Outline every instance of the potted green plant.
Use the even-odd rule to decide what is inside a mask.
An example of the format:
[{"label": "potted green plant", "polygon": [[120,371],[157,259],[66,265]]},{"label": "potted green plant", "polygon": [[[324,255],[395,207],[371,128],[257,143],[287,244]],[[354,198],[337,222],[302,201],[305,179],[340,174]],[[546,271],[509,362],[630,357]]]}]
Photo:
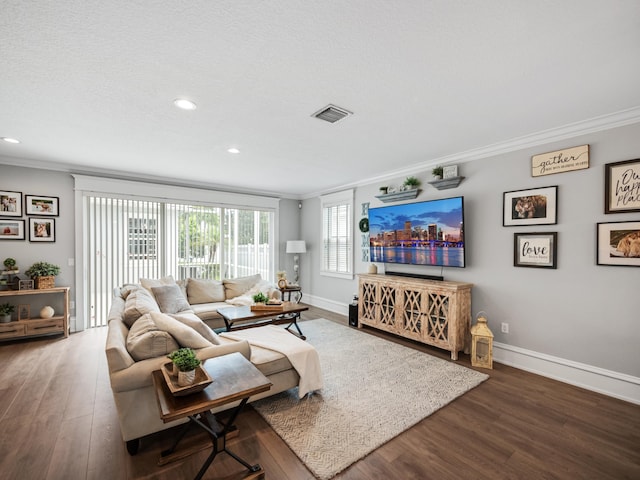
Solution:
[{"label": "potted green plant", "polygon": [[442,179],[443,173],[443,167],[441,166],[437,166],[432,169],[432,175],[437,179]]},{"label": "potted green plant", "polygon": [[11,314],[14,312],[15,308],[14,306],[9,304],[10,303],[6,303],[4,304],[0,304],[0,323],[6,323],[11,322]]},{"label": "potted green plant", "polygon": [[12,271],[16,269],[16,267],[17,263],[15,259],[8,257],[10,258],[6,258],[3,263],[4,263],[5,269],[8,271]]},{"label": "potted green plant", "polygon": [[174,372],[176,368],[178,371],[178,386],[187,386],[193,383],[195,379],[196,368],[200,365],[201,361],[198,359],[194,350],[190,348],[184,347],[173,352],[168,355],[175,367]]},{"label": "potted green plant", "polygon": [[60,267],[56,265],[46,262],[36,262],[24,273],[35,281],[35,288],[39,289],[52,288],[55,286],[55,278],[60,272]]},{"label": "potted green plant", "polygon": [[419,187],[421,182],[420,181],[417,177],[413,176],[408,176],[405,180],[403,184],[408,189],[415,189]]},{"label": "potted green plant", "polygon": [[269,300],[269,299],[264,293],[260,292],[252,296],[254,303],[264,303],[266,304]]}]

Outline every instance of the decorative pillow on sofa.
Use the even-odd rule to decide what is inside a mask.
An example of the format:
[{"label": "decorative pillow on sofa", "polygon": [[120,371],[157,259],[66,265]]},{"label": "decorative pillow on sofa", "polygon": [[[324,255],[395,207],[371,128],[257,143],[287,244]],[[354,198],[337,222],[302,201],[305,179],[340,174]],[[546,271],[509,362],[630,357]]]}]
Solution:
[{"label": "decorative pillow on sofa", "polygon": [[187,295],[188,301],[191,305],[218,302],[225,302],[225,288],[222,282],[216,280],[204,279],[196,279],[190,278],[187,285]]},{"label": "decorative pillow on sofa", "polygon": [[251,276],[241,277],[233,279],[224,279],[223,283],[225,290],[225,295],[226,299],[231,299],[242,295],[250,289],[257,283],[262,279],[261,274],[256,274]]},{"label": "decorative pillow on sofa", "polygon": [[176,341],[180,347],[187,347],[195,349],[198,349],[212,346],[212,344],[195,330],[181,322],[170,316],[162,313],[153,312],[150,314],[158,329],[169,333]]},{"label": "decorative pillow on sofa", "polygon": [[207,340],[213,344],[221,344],[217,334],[206,325],[195,313],[187,312],[182,312],[177,314],[171,314],[171,317],[192,328]]},{"label": "decorative pillow on sofa", "polygon": [[138,288],[131,290],[125,301],[123,320],[126,325],[130,328],[141,316],[152,311],[159,312],[160,310],[155,300],[149,292],[143,288],[139,287]]},{"label": "decorative pillow on sofa", "polygon": [[184,297],[180,288],[177,284],[151,287],[151,290],[159,307],[160,312],[172,314],[187,310],[190,310],[190,305]]},{"label": "decorative pillow on sofa", "polygon": [[170,275],[157,279],[140,278],[140,284],[150,293],[152,293],[152,287],[158,287],[166,285],[172,285],[176,283],[174,277]]},{"label": "decorative pillow on sofa", "polygon": [[150,358],[154,358],[166,355],[180,347],[174,338],[168,332],[160,330],[151,316],[151,313],[146,313],[139,318],[133,325],[128,333],[126,344],[128,352],[135,361],[140,361]]}]

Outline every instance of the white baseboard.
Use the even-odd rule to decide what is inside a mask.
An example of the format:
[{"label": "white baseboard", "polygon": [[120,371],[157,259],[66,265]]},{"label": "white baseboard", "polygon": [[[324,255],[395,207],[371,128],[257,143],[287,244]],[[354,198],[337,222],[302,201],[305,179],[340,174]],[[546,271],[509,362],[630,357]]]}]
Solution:
[{"label": "white baseboard", "polygon": [[[640,378],[625,374],[529,350],[505,344],[493,342],[493,355],[494,361],[589,390],[636,404],[640,404]],[[311,295],[304,295],[304,302],[311,305],[342,315],[348,316],[348,305],[334,301]]]},{"label": "white baseboard", "polygon": [[505,344],[493,342],[493,355],[494,361],[563,382],[636,404],[640,404],[640,378],[625,374],[525,349]]}]

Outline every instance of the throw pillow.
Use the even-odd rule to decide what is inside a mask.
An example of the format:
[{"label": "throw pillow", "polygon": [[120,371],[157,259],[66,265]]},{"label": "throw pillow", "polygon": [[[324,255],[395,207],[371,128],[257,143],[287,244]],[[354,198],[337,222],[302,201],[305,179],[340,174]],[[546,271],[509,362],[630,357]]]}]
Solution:
[{"label": "throw pillow", "polygon": [[176,313],[187,310],[190,310],[190,306],[186,299],[185,299],[179,286],[175,284],[155,287],[150,288],[162,313]]},{"label": "throw pillow", "polygon": [[128,352],[135,361],[139,361],[166,355],[173,351],[177,350],[179,346],[173,337],[167,331],[161,331],[153,320],[149,312],[140,317],[132,326],[128,334],[126,343]]},{"label": "throw pillow", "polygon": [[140,278],[140,284],[152,294],[152,287],[158,287],[166,285],[171,285],[176,283],[174,277],[170,275],[157,279]]},{"label": "throw pillow", "polygon": [[262,279],[261,274],[256,274],[251,276],[241,277],[234,279],[224,279],[223,282],[225,289],[225,297],[228,299],[234,298],[242,295]]},{"label": "throw pillow", "polygon": [[123,319],[124,323],[130,328],[141,316],[152,311],[160,312],[160,310],[155,300],[149,292],[142,288],[138,288],[131,291],[127,297],[125,303]]},{"label": "throw pillow", "polygon": [[181,322],[170,316],[162,313],[152,312],[151,316],[157,327],[161,330],[169,333],[177,342],[182,347],[187,347],[195,349],[198,349],[212,346],[212,343],[207,340],[195,330]]},{"label": "throw pillow", "polygon": [[190,312],[183,312],[178,314],[172,314],[171,317],[192,328],[214,345],[221,344],[217,334],[210,328],[195,314]]},{"label": "throw pillow", "polygon": [[217,302],[225,302],[225,289],[222,282],[216,280],[202,279],[196,279],[190,278],[187,285],[188,302],[193,305],[197,304]]}]

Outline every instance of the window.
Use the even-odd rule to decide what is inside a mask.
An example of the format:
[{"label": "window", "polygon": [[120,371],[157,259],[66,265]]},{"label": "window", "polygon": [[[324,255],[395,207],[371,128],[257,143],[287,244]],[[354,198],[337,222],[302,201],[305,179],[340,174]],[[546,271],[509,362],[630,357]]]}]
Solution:
[{"label": "window", "polygon": [[322,221],[322,251],[320,272],[322,275],[339,277],[349,279],[353,279],[353,189],[321,197]]},{"label": "window", "polygon": [[89,195],[85,197],[88,263],[87,287],[91,320],[86,324],[91,327],[105,325],[113,289],[124,284],[139,282],[140,278],[156,278],[171,274],[177,280],[191,277],[216,279],[237,277],[259,273],[266,279],[273,278],[273,250],[274,212],[257,209],[244,209],[154,201],[113,198]]}]

